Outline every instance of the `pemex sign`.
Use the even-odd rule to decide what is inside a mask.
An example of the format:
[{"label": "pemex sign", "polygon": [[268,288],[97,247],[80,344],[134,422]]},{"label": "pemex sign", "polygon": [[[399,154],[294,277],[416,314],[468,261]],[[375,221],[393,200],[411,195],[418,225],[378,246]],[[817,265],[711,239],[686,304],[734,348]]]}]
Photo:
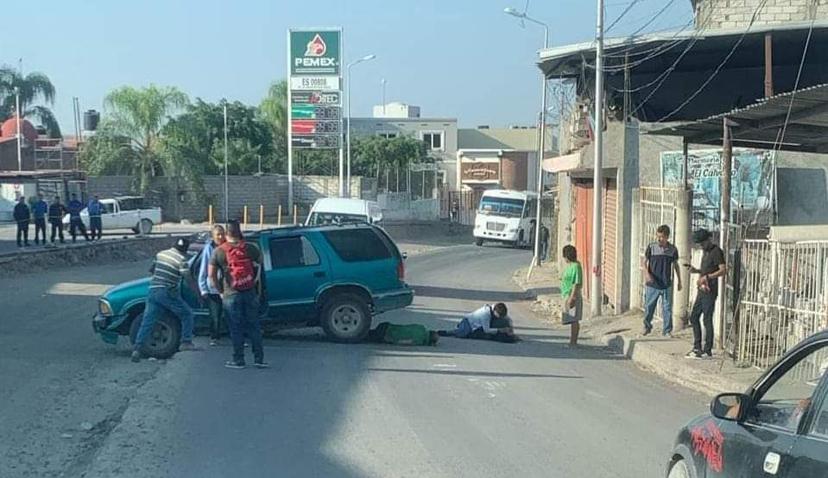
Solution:
[{"label": "pemex sign", "polygon": [[317,76],[328,75],[339,76],[341,68],[341,30],[306,30],[300,31],[296,30],[290,32],[290,67],[292,76]]}]

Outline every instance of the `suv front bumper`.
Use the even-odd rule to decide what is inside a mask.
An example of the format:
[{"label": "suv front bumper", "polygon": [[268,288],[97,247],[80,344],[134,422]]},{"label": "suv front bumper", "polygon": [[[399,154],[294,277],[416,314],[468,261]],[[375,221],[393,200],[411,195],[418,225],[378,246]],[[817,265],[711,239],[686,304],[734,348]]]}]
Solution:
[{"label": "suv front bumper", "polygon": [[112,344],[117,344],[120,335],[118,332],[110,330],[108,328],[115,318],[114,316],[104,316],[97,312],[93,317],[92,323],[93,331],[101,336],[101,338],[104,342]]}]

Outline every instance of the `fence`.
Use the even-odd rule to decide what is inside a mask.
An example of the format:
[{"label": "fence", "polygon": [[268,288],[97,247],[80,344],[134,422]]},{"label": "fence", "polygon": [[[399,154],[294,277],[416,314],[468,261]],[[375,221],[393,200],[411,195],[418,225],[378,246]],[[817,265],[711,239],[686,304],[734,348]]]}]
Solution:
[{"label": "fence", "polygon": [[[782,243],[765,240],[743,240],[735,252],[733,263],[735,289],[733,293],[738,305],[733,314],[734,342],[734,356],[739,362],[765,369],[795,344],[818,331],[828,328],[828,241],[811,241],[792,243]],[[805,374],[816,376],[821,361],[828,357],[827,351],[812,358],[814,363],[798,368]]]},{"label": "fence", "polygon": [[[646,273],[645,266],[645,253],[646,249],[656,236],[656,231],[659,226],[666,224],[674,231],[676,219],[676,206],[680,189],[673,188],[641,187],[639,204],[640,216],[637,232],[637,252],[639,260],[638,269],[640,271],[639,280],[635,281],[636,286],[641,283]],[[645,288],[641,287],[639,293],[641,304],[645,304],[644,299]],[[661,309],[657,308],[655,314],[656,318],[663,319]]]},{"label": "fence", "polygon": [[469,226],[473,226],[475,218],[476,210],[483,192],[482,190],[464,191],[450,191],[444,190],[441,195],[440,204],[440,218],[448,220]]}]

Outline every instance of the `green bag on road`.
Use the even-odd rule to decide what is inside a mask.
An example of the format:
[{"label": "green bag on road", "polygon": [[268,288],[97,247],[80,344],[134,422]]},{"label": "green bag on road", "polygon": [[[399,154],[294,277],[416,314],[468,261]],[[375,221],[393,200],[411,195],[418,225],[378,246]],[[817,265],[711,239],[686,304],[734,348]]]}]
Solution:
[{"label": "green bag on road", "polygon": [[436,332],[428,330],[425,326],[418,324],[407,324],[403,325],[386,322],[382,322],[374,329],[369,332],[369,340],[373,342],[400,345],[436,345],[438,337]]}]

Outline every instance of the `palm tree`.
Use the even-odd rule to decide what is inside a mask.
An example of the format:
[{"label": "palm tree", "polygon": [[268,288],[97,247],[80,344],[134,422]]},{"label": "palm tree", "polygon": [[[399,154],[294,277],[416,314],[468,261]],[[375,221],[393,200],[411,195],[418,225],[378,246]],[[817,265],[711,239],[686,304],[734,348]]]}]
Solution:
[{"label": "palm tree", "polygon": [[149,187],[151,178],[165,173],[169,175],[178,173],[176,159],[164,153],[160,138],[161,130],[168,120],[170,115],[184,108],[189,102],[187,95],[174,87],[159,87],[152,85],[144,88],[136,88],[125,86],[112,91],[104,98],[105,116],[102,128],[114,137],[123,138],[129,146],[128,155],[131,159],[131,169],[139,184],[140,191],[145,192]]},{"label": "palm tree", "polygon": [[55,89],[49,78],[44,73],[32,72],[24,76],[17,70],[8,66],[0,66],[0,119],[8,118],[15,113],[16,103],[16,92],[19,91],[20,99],[21,117],[37,117],[42,125],[46,128],[48,135],[53,138],[61,136],[60,127],[53,113],[48,107],[34,104],[41,100],[51,106],[54,102],[55,96]]}]

